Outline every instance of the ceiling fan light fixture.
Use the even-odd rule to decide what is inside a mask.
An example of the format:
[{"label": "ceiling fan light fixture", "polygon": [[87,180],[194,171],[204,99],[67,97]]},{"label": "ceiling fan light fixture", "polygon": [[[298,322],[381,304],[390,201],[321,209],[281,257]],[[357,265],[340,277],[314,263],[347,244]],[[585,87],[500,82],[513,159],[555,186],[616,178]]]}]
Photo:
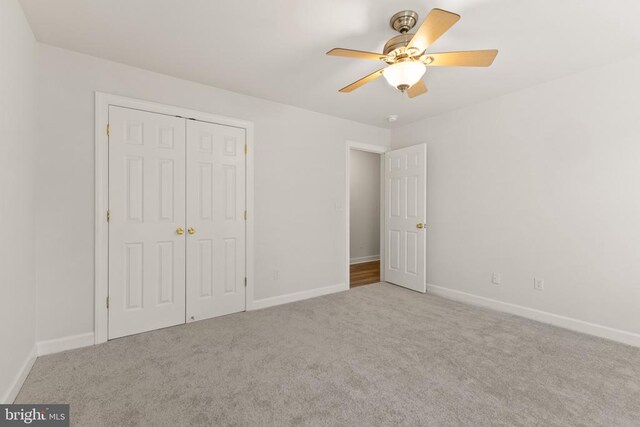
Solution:
[{"label": "ceiling fan light fixture", "polygon": [[497,49],[468,51],[461,51],[437,53],[426,53],[432,44],[444,34],[460,19],[460,15],[445,10],[434,8],[428,14],[415,33],[408,32],[416,25],[418,17],[416,12],[407,10],[396,13],[391,19],[390,23],[392,28],[400,33],[386,42],[382,53],[370,52],[350,49],[336,48],[329,51],[326,55],[362,59],[383,62],[389,66],[377,70],[340,89],[339,93],[349,93],[383,76],[390,85],[402,92],[406,92],[410,99],[429,92],[423,79],[427,66],[448,67],[488,67],[492,64],[498,52]]},{"label": "ceiling fan light fixture", "polygon": [[412,86],[420,80],[426,71],[426,66],[420,62],[408,61],[403,62],[399,62],[388,67],[383,70],[383,75],[388,83],[395,88],[396,88],[403,92]]}]

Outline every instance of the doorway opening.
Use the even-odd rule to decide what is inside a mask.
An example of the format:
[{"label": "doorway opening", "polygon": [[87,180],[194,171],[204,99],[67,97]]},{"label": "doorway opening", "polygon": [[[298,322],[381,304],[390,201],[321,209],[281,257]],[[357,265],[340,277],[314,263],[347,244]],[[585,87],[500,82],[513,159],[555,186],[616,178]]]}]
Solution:
[{"label": "doorway opening", "polygon": [[382,250],[381,239],[382,175],[382,156],[380,151],[374,152],[351,146],[349,149],[348,158],[349,186],[348,190],[349,200],[348,220],[349,226],[348,252],[349,276],[349,287],[351,288],[380,282],[382,280],[380,264]]},{"label": "doorway opening", "polygon": [[[426,251],[427,147],[425,143],[393,150],[380,146],[347,141],[346,148],[346,230],[345,291],[356,285],[362,285],[366,283],[387,282],[423,293],[426,293]],[[364,237],[371,243],[371,236],[379,236],[378,251],[360,252],[368,246],[360,242],[359,231],[372,219],[366,220],[363,215],[375,210],[375,206],[363,211],[359,210],[358,205],[363,201],[356,198],[364,191],[369,192],[377,183],[378,187],[371,192],[379,195],[378,204],[378,233],[367,227],[368,233]],[[362,179],[357,171],[358,165],[352,167],[352,158],[358,156],[358,152],[375,153],[380,173],[377,180],[373,174],[363,181],[370,184],[363,191],[356,182]],[[367,266],[361,264],[378,261],[379,276],[376,276],[375,264]]]}]

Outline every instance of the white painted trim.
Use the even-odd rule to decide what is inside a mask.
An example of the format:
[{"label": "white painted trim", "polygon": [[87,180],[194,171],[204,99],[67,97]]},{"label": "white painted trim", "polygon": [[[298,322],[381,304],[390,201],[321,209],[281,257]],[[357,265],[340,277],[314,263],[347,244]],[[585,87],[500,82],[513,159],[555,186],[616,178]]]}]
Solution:
[{"label": "white painted trim", "polygon": [[[383,216],[384,198],[385,194],[384,187],[384,179],[383,175],[384,169],[384,153],[390,150],[390,147],[363,143],[347,140],[345,152],[345,165],[346,199],[345,203],[346,225],[346,231],[345,235],[346,239],[346,261],[344,290],[350,290],[350,267],[351,263],[350,254],[350,153],[352,149],[368,152],[380,154],[380,166],[381,170],[380,185],[380,190],[381,194],[380,201],[380,252],[379,259],[384,259],[385,249],[385,234]],[[380,281],[384,281],[384,275],[383,268],[381,268],[380,277]]]},{"label": "white painted trim", "polygon": [[90,346],[95,344],[95,337],[93,332],[64,337],[45,341],[40,341],[36,343],[37,349],[37,355],[40,356],[57,353],[65,351]]},{"label": "white painted trim", "polygon": [[95,160],[94,164],[95,172],[94,184],[95,188],[94,235],[94,328],[96,344],[108,341],[108,313],[106,307],[106,299],[108,295],[108,229],[105,216],[108,208],[108,138],[105,131],[108,121],[108,114],[109,96],[96,91],[95,102],[95,146],[94,150]]},{"label": "white painted trim", "polygon": [[106,133],[109,106],[111,105],[168,115],[192,118],[196,120],[241,128],[245,129],[248,152],[246,158],[246,204],[248,215],[246,226],[246,265],[247,283],[245,307],[247,311],[253,306],[254,284],[254,183],[253,161],[254,145],[254,127],[252,122],[225,117],[183,108],[98,92],[95,95],[95,250],[95,267],[94,280],[95,284],[94,319],[94,343],[97,344],[108,341],[108,312],[106,306],[106,299],[108,295],[108,229],[106,221],[106,211],[108,207],[108,139]]},{"label": "white painted trim", "polygon": [[34,364],[37,358],[37,354],[36,345],[34,345],[25,360],[22,366],[18,371],[14,379],[8,389],[1,398],[0,403],[5,404],[12,404],[15,400]]},{"label": "white painted trim", "polygon": [[361,151],[369,152],[373,153],[382,154],[390,150],[390,148],[384,146],[372,144],[363,143],[354,141],[347,140],[347,146],[351,149],[355,149]]},{"label": "white painted trim", "polygon": [[346,287],[342,284],[333,285],[325,287],[292,293],[279,296],[262,299],[253,301],[252,310],[256,310],[279,305],[290,303],[307,299],[344,291]]},{"label": "white painted trim", "polygon": [[376,261],[381,259],[380,255],[373,255],[369,256],[355,258],[350,258],[350,263],[351,265],[364,263],[369,262]]},{"label": "white painted trim", "polygon": [[69,350],[94,345],[94,332],[45,341],[35,343],[15,377],[9,388],[0,399],[0,403],[5,404],[10,404],[14,402],[18,394],[33,366],[37,357]]},{"label": "white painted trim", "polygon": [[473,305],[484,307],[519,316],[571,330],[607,339],[636,347],[640,347],[640,334],[621,330],[539,310],[475,295],[431,284],[427,284],[427,292],[431,294]]},{"label": "white painted trim", "polygon": [[245,204],[247,212],[247,218],[245,226],[245,255],[246,259],[245,264],[247,283],[245,295],[245,311],[251,310],[254,302],[254,291],[255,287],[254,274],[254,219],[255,215],[254,200],[254,129],[251,123],[245,129],[246,133],[247,155],[246,154],[245,175],[246,187],[245,198],[246,196]]}]

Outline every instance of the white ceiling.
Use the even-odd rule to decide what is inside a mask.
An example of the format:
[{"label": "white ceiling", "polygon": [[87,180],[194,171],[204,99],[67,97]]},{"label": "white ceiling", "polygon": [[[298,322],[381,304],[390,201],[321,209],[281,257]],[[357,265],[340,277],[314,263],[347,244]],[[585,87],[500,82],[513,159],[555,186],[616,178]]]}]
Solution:
[{"label": "white ceiling", "polygon": [[[640,0],[433,0],[20,0],[39,41],[142,68],[234,91],[383,127],[398,126],[599,65],[640,51]],[[430,93],[413,99],[404,98],[381,78],[349,94],[338,94],[337,89],[379,68],[376,62],[325,56],[325,52],[334,47],[381,51],[386,40],[396,34],[388,25],[390,15],[404,8],[418,11],[421,21],[434,6],[458,13],[463,18],[431,48],[430,52],[496,48],[501,51],[491,68],[429,68],[425,78]],[[401,118],[394,124],[388,124],[385,117],[395,113]]]}]

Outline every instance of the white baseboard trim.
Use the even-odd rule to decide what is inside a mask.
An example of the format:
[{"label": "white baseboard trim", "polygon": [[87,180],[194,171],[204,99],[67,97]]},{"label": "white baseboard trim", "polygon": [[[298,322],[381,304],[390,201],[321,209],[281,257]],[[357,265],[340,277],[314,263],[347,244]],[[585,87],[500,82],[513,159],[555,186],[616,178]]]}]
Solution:
[{"label": "white baseboard trim", "polygon": [[516,315],[544,323],[618,342],[636,347],[640,347],[640,334],[617,329],[555,314],[531,308],[471,294],[431,284],[427,284],[427,292],[431,294],[458,301]]},{"label": "white baseboard trim", "polygon": [[19,370],[16,376],[8,389],[0,401],[0,403],[5,404],[12,404],[15,400],[31,369],[36,360],[37,356],[37,350],[35,344],[29,353],[26,358],[22,366]]},{"label": "white baseboard trim", "polygon": [[303,300],[339,292],[347,290],[344,283],[298,292],[253,301],[250,310],[256,310],[279,305]]},{"label": "white baseboard trim", "polygon": [[367,256],[363,257],[353,258],[350,259],[350,263],[351,265],[380,260],[380,255],[373,255],[371,256]]},{"label": "white baseboard trim", "polygon": [[13,403],[33,366],[38,356],[56,353],[77,348],[94,345],[94,332],[45,341],[36,342],[21,368],[18,372],[13,382],[0,401],[3,405]]},{"label": "white baseboard trim", "polygon": [[82,334],[44,341],[37,342],[37,355],[41,356],[60,352],[73,349],[90,346],[95,344],[94,337],[94,332]]}]

